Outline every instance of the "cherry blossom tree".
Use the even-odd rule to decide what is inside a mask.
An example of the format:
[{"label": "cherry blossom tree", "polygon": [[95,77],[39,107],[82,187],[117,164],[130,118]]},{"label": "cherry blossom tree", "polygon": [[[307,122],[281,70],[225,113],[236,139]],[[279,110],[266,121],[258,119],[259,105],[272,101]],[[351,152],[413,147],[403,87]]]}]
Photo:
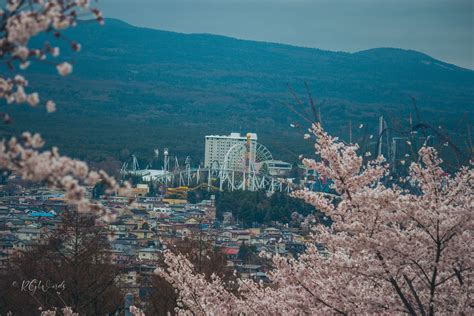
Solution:
[{"label": "cherry blossom tree", "polygon": [[[419,150],[419,161],[412,163],[408,177],[394,180],[387,184],[381,180],[389,176],[388,167],[382,156],[365,164],[356,145],[347,145],[326,133],[319,124],[314,124],[311,131],[316,137],[315,149],[320,160],[304,159],[304,164],[333,182],[334,194],[306,191],[294,193],[331,218],[333,222],[332,227],[315,226],[305,254],[297,258],[273,257],[274,270],[270,274],[271,286],[247,280],[238,280],[239,293],[228,292],[222,280],[215,275],[209,282],[205,276],[195,272],[191,263],[183,256],[166,253],[165,258],[168,268],[156,271],[179,290],[180,307],[177,312],[203,314],[258,314],[373,313],[402,313],[426,315],[440,313],[473,314],[473,223],[472,212],[474,207],[473,194],[474,177],[472,166],[462,168],[454,175],[447,174],[442,168],[442,162],[433,148],[424,147]],[[40,47],[29,47],[29,39],[45,32],[69,42],[73,50],[80,51],[80,43],[62,37],[61,31],[77,25],[79,16],[90,13],[102,24],[103,20],[100,11],[90,8],[89,0],[7,0],[5,9],[0,9],[0,60],[12,75],[0,74],[0,97],[8,104],[16,103],[37,106],[42,102],[37,92],[27,92],[29,82],[19,73],[33,61],[52,63],[62,77],[72,72],[73,66],[66,61],[59,60],[60,49],[47,43]],[[59,155],[58,150],[40,151],[43,141],[38,134],[24,133],[21,137],[0,141],[0,169],[14,172],[23,178],[65,190],[68,201],[84,212],[96,211],[107,220],[113,219],[113,214],[97,202],[90,201],[86,196],[86,186],[101,181],[105,182],[110,194],[120,189],[115,180],[102,171],[91,171],[85,163]],[[55,111],[55,101],[49,100],[44,103],[48,111]],[[5,123],[10,120],[6,110],[2,113]],[[143,314],[138,309],[132,309],[135,314]],[[72,311],[68,309],[62,313],[72,315]]]},{"label": "cherry blossom tree", "polygon": [[462,168],[454,175],[447,174],[442,168],[442,162],[433,148],[423,146],[419,151],[419,161],[411,163],[408,177],[389,181],[381,181],[389,177],[389,166],[381,156],[366,163],[358,153],[358,145],[347,144],[327,134],[319,124],[313,124],[311,131],[316,138],[315,149],[319,159],[302,159],[305,166],[333,181],[333,193],[299,191],[294,194],[332,218],[332,227],[315,226],[305,253],[298,258],[272,257],[274,268],[270,274],[271,284],[267,285],[248,280],[240,280],[238,295],[226,291],[223,281],[215,276],[210,283],[202,275],[194,272],[193,267],[183,256],[166,253],[167,268],[155,271],[174,285],[179,292],[180,307],[177,311],[181,313],[212,314],[354,314],[365,313],[425,315],[442,314],[473,314],[473,268],[474,248],[473,243],[474,173],[472,166]]},{"label": "cherry blossom tree", "polygon": [[[47,33],[54,37],[68,42],[72,50],[80,51],[81,45],[75,41],[67,38],[61,33],[65,29],[77,26],[79,18],[92,16],[102,25],[104,21],[101,12],[94,8],[90,8],[90,0],[7,0],[4,8],[0,8],[0,56],[1,66],[9,70],[0,74],[0,99],[4,99],[7,105],[14,103],[20,104],[26,103],[33,107],[41,103],[38,92],[27,92],[28,82],[25,77],[17,73],[28,67],[32,61],[50,64],[55,67],[60,76],[66,76],[72,72],[73,66],[66,61],[60,60],[60,49],[46,42],[40,47],[30,47],[29,43],[31,38],[43,33]],[[59,155],[57,147],[47,151],[40,151],[44,144],[40,135],[26,132],[19,137],[0,141],[0,170],[12,172],[27,180],[45,184],[57,188],[65,190],[65,198],[81,212],[96,212],[105,220],[112,220],[115,215],[98,202],[93,202],[86,197],[86,186],[92,186],[100,181],[104,183],[109,194],[114,193],[121,189],[121,194],[128,194],[129,185],[119,187],[114,178],[109,176],[103,171],[91,171],[85,163],[80,161]],[[45,105],[48,112],[54,112],[56,105],[54,101],[48,100]],[[6,110],[1,112],[5,123],[9,123],[10,118]],[[5,77],[4,73],[11,73]]]},{"label": "cherry blossom tree", "polygon": [[[64,36],[61,32],[69,27],[76,27],[80,18],[94,17],[100,25],[104,23],[101,12],[97,9],[91,8],[89,0],[6,0],[0,8],[0,66],[7,70],[0,73],[0,99],[8,105],[26,103],[34,107],[41,104],[38,92],[26,92],[30,82],[18,72],[27,69],[31,62],[35,61],[53,65],[61,76],[69,75],[74,68],[69,62],[60,60],[60,49],[46,42],[40,47],[30,47],[30,39],[42,33],[46,33],[68,42],[72,50],[78,52],[82,49],[79,43]],[[100,203],[87,198],[87,186],[92,186],[100,181],[105,185],[107,194],[130,195],[130,186],[126,183],[120,187],[115,179],[102,170],[96,171],[90,170],[86,163],[60,155],[57,148],[47,151],[41,151],[44,142],[40,135],[26,132],[18,138],[14,137],[8,140],[2,139],[0,143],[0,170],[14,173],[24,179],[64,190],[66,200],[80,212],[93,212],[103,220],[110,221],[117,215]],[[55,310],[43,311],[40,315],[56,315],[58,311],[63,315],[77,316],[70,307]],[[56,111],[56,104],[52,99],[44,102],[47,112]],[[11,120],[7,110],[0,112],[5,124],[9,124]],[[132,305],[130,312],[134,315],[143,315],[142,311]]]},{"label": "cherry blossom tree", "polygon": [[[0,57],[3,65],[13,72],[16,68],[25,69],[29,66],[32,60],[39,61],[55,65],[59,74],[63,76],[70,74],[73,68],[71,64],[65,61],[56,61],[60,54],[60,48],[52,46],[46,41],[42,47],[28,47],[31,38],[41,33],[48,33],[55,37],[69,42],[71,47],[75,51],[80,51],[81,44],[63,37],[61,31],[70,27],[76,27],[79,17],[85,16],[89,13],[95,16],[99,23],[103,24],[103,19],[99,10],[89,8],[90,0],[6,0],[6,7],[0,10]],[[0,76],[0,97],[6,100],[8,104],[15,103],[27,103],[32,106],[37,106],[40,102],[39,96],[37,92],[29,93],[24,92],[29,82],[22,76],[18,74],[11,77]],[[55,103],[50,100],[45,103],[49,112],[54,111]]]}]

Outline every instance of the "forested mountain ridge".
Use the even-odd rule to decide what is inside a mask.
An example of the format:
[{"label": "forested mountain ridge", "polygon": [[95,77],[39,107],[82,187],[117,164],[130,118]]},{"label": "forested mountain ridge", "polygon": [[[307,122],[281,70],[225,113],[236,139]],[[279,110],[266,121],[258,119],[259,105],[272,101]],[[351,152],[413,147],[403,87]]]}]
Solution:
[{"label": "forested mountain ridge", "polygon": [[[463,133],[468,122],[473,122],[474,106],[474,72],[432,58],[419,52],[389,48],[379,48],[354,53],[334,52],[270,43],[248,41],[206,34],[184,34],[134,27],[118,20],[109,19],[104,27],[85,22],[81,27],[66,32],[66,37],[78,40],[82,45],[81,53],[71,53],[64,41],[59,43],[62,52],[74,62],[74,73],[63,81],[54,71],[54,67],[41,64],[34,65],[27,71],[31,82],[30,89],[40,91],[43,101],[52,97],[58,104],[58,112],[48,115],[44,109],[28,110],[18,106],[8,108],[15,122],[8,127],[1,127],[2,134],[7,135],[25,130],[38,131],[42,133],[50,145],[56,145],[64,152],[80,158],[95,160],[105,156],[118,157],[125,152],[151,157],[154,148],[170,147],[171,153],[183,157],[189,154],[195,163],[203,159],[204,134],[227,134],[233,131],[257,132],[261,142],[271,150],[276,158],[293,161],[298,154],[311,152],[311,144],[302,140],[302,131],[289,128],[289,123],[300,120],[284,104],[294,101],[288,90],[289,83],[302,98],[306,97],[304,82],[308,86],[320,105],[324,124],[328,130],[347,138],[349,118],[356,125],[363,123],[374,131],[378,115],[383,114],[391,121],[407,120],[411,108],[411,97],[415,97],[422,116],[436,126],[441,124],[457,133]],[[49,41],[58,46],[58,41],[51,37]]]}]

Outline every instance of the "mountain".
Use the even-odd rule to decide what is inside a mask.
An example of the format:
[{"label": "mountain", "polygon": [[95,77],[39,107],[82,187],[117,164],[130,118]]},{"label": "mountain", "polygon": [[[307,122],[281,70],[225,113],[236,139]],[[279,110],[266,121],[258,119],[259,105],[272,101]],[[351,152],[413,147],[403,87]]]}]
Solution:
[{"label": "mountain", "polygon": [[[43,100],[53,98],[58,105],[58,112],[48,115],[43,108],[33,110],[15,106],[9,109],[15,123],[0,131],[4,137],[27,129],[41,132],[49,144],[60,147],[62,152],[84,159],[99,160],[106,156],[120,157],[132,152],[143,157],[151,157],[155,148],[167,147],[180,157],[191,156],[194,163],[203,160],[204,136],[208,134],[226,134],[237,131],[258,133],[260,142],[267,146],[276,158],[292,161],[301,153],[312,152],[311,144],[301,138],[304,131],[290,128],[289,124],[303,121],[284,104],[296,103],[288,88],[289,83],[302,100],[307,100],[306,83],[321,109],[323,123],[328,130],[344,138],[348,136],[348,122],[355,126],[362,123],[368,128],[367,133],[375,133],[378,115],[384,114],[392,128],[406,122],[412,109],[411,98],[415,98],[422,118],[436,126],[440,124],[458,134],[463,132],[467,122],[472,123],[474,111],[474,72],[432,58],[419,52],[392,48],[377,48],[355,53],[335,52],[271,43],[248,41],[207,34],[185,34],[135,27],[118,20],[108,19],[103,27],[91,22],[84,22],[78,27],[66,32],[66,37],[82,43],[82,52],[72,53],[65,40],[59,41],[52,37],[45,38],[61,48],[62,56],[74,62],[74,74],[62,80],[50,65],[36,63],[27,71],[32,89],[40,92]],[[366,132],[355,129],[354,134]]]}]

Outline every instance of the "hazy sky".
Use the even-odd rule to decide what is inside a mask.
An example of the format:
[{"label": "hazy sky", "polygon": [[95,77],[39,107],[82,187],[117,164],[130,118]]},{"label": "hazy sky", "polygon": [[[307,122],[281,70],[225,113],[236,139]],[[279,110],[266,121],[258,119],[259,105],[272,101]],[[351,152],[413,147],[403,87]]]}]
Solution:
[{"label": "hazy sky", "polygon": [[283,43],[317,48],[352,52],[377,47],[397,47],[417,50],[428,54],[435,58],[469,68],[474,70],[474,0],[99,0],[104,16],[120,18],[134,25],[187,33],[209,33],[225,35],[239,38]]}]

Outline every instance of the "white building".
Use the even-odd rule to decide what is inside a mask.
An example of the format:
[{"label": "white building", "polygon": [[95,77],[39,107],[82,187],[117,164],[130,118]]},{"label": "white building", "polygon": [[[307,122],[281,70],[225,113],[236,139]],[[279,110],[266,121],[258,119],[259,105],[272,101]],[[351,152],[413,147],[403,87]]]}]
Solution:
[{"label": "white building", "polygon": [[[221,167],[224,162],[225,156],[230,149],[234,146],[238,144],[245,145],[248,137],[249,145],[249,160],[254,161],[255,157],[257,142],[257,134],[253,133],[248,133],[247,135],[243,136],[238,133],[232,133],[227,136],[221,136],[215,135],[205,136],[205,160],[204,165],[206,168],[211,166],[216,161]],[[242,156],[242,150],[236,150],[234,154],[240,157],[229,157],[231,161],[238,159]]]},{"label": "white building", "polygon": [[143,248],[138,250],[137,252],[137,256],[139,260],[151,260],[155,261],[159,259],[159,252],[157,249],[149,247],[150,248]]},{"label": "white building", "polygon": [[290,173],[292,169],[292,164],[279,160],[268,160],[270,161],[265,161],[262,166],[261,165],[259,170],[261,171],[261,167],[263,167],[263,165],[267,165],[266,166],[268,174],[272,176],[283,177],[287,177]]}]

